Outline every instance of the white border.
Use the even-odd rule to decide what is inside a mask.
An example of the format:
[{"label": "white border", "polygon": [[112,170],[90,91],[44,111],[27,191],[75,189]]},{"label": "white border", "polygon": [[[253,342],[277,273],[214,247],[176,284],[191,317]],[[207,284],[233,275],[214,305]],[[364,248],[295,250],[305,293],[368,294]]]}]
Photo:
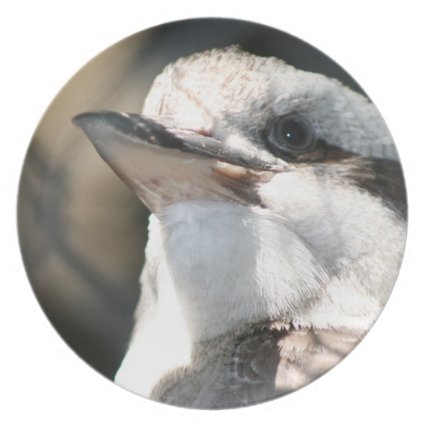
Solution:
[{"label": "white border", "polygon": [[[137,424],[152,420],[156,423],[215,423],[225,421],[296,423],[356,424],[361,423],[425,423],[422,409],[424,368],[423,308],[424,290],[424,249],[423,245],[425,212],[424,192],[424,71],[422,42],[425,36],[418,2],[309,1],[254,2],[224,1],[203,2],[195,1],[87,1],[57,2],[40,0],[36,2],[15,1],[1,7],[1,85],[0,110],[2,135],[1,140],[1,245],[2,271],[0,303],[2,345],[1,356],[1,396],[0,422],[6,424],[24,423],[63,424]],[[393,294],[379,321],[363,342],[346,360],[327,375],[295,394],[258,406],[230,411],[206,412],[168,407],[142,399],[111,384],[94,372],[73,354],[51,327],[38,306],[27,282],[18,250],[15,220],[17,185],[22,163],[31,135],[48,104],[63,85],[82,65],[106,47],[137,31],[166,21],[197,16],[222,16],[253,20],[283,29],[321,49],[351,73],[373,99],[386,119],[397,143],[404,167],[409,190],[410,222],[408,245],[400,277]]]}]

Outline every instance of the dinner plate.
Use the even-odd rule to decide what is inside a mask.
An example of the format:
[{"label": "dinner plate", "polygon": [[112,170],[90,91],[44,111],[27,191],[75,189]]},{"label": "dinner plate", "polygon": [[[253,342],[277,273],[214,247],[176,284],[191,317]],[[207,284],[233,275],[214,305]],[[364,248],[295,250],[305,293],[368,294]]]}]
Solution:
[{"label": "dinner plate", "polygon": [[23,259],[34,293],[53,326],[76,354],[93,368],[126,389],[153,400],[182,407],[216,409],[247,406],[296,391],[337,365],[362,339],[378,317],[391,292],[401,264],[406,236],[406,196],[403,175],[396,148],[380,113],[358,83],[335,62],[309,44],[278,29],[236,19],[201,18],[172,22],[146,29],[111,46],[79,70],[54,99],[36,129],[23,166],[18,205],[19,235]]}]

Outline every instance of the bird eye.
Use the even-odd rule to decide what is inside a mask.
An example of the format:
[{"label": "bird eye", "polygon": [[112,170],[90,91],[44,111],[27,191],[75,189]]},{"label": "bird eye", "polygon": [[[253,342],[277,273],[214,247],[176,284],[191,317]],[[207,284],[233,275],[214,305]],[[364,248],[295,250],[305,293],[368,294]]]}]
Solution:
[{"label": "bird eye", "polygon": [[268,140],[271,149],[276,150],[280,153],[285,154],[295,155],[307,152],[313,150],[316,144],[316,136],[311,122],[305,117],[299,114],[291,113],[277,118],[273,121],[269,129]]}]

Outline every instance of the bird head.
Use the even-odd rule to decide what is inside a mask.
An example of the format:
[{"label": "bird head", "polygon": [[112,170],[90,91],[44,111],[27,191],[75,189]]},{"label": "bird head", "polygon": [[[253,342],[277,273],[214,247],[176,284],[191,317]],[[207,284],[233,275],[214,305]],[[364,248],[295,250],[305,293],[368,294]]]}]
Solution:
[{"label": "bird head", "polygon": [[[301,304],[310,306],[332,279],[341,279],[344,274],[354,282],[350,289],[354,293],[362,292],[383,302],[394,279],[391,273],[381,272],[387,261],[399,260],[403,232],[397,232],[401,208],[396,205],[401,195],[392,196],[389,189],[404,183],[396,168],[397,156],[391,137],[375,106],[362,95],[323,75],[297,69],[276,58],[256,56],[233,46],[225,49],[215,49],[185,57],[167,66],[155,80],[140,114],[105,111],[84,113],[74,118],[74,123],[83,129],[100,155],[131,188],[159,220],[178,205],[206,206],[207,210],[214,211],[214,205],[243,214],[246,210],[255,217],[273,224],[267,241],[258,231],[256,241],[270,246],[270,251],[259,249],[260,255],[273,257],[280,268],[293,270],[283,304],[293,313]],[[378,239],[389,241],[385,234],[395,235],[396,246],[372,267],[361,257],[377,247]],[[279,264],[279,249],[287,264]],[[376,281],[371,285],[368,272]],[[297,280],[313,282],[300,285]],[[359,266],[353,270],[352,266],[356,261]],[[375,227],[384,226],[379,233]],[[273,277],[268,275],[268,286]],[[259,263],[258,255],[253,261]]]},{"label": "bird head", "polygon": [[[337,165],[350,163],[345,170],[354,164],[348,160],[360,155],[393,158],[397,157],[390,135],[376,109],[368,100],[334,80],[321,75],[299,70],[276,58],[257,57],[233,46],[227,49],[207,51],[183,58],[168,66],[156,79],[146,99],[142,114],[125,113],[108,111],[85,113],[74,118],[74,123],[85,131],[99,153],[112,168],[136,193],[152,212],[158,214],[170,204],[187,200],[224,200],[247,205],[261,205],[272,208],[281,197],[282,202],[287,200],[283,190],[271,190],[273,199],[267,199],[267,191],[261,191],[265,186],[288,187],[285,181],[296,174],[302,174],[304,178],[315,177],[323,171],[324,164],[328,165],[329,177],[344,173]],[[311,199],[307,199],[306,211],[311,210]],[[322,183],[321,193],[327,190],[327,184]]]}]

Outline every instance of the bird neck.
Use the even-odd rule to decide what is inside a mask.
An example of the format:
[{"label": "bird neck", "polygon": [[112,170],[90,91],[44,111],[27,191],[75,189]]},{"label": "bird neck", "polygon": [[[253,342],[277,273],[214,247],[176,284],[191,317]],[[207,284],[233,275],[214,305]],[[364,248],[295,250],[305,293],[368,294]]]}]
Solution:
[{"label": "bird neck", "polygon": [[[348,212],[342,205],[343,225],[328,214],[319,215],[313,224],[310,217],[298,222],[299,214],[291,218],[290,210],[284,216],[268,209],[221,202],[191,201],[173,204],[158,218],[152,217],[142,292],[146,293],[149,280],[158,300],[172,300],[181,313],[180,325],[185,328],[192,341],[196,342],[213,338],[226,333],[237,333],[250,324],[273,320],[323,328],[330,327],[352,326],[367,329],[376,318],[395,280],[392,269],[387,267],[389,257],[395,263],[400,261],[400,250],[404,246],[404,226],[374,198],[359,193]],[[368,238],[363,239],[364,229],[358,228],[368,222]],[[345,205],[346,199],[342,196],[334,201]]]},{"label": "bird neck", "polygon": [[159,219],[152,217],[150,225],[150,235],[146,253],[147,260],[144,271],[142,292],[145,296],[148,286],[155,288],[157,310],[162,300],[172,300],[180,309],[185,328],[194,343],[216,337],[223,334],[240,332],[249,324],[277,318],[291,320],[296,310],[301,314],[323,284],[324,274],[303,241],[288,229],[284,220],[270,211],[259,208],[219,202],[191,202],[174,203]]}]

